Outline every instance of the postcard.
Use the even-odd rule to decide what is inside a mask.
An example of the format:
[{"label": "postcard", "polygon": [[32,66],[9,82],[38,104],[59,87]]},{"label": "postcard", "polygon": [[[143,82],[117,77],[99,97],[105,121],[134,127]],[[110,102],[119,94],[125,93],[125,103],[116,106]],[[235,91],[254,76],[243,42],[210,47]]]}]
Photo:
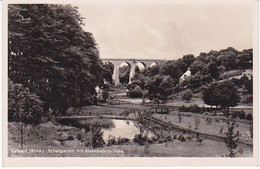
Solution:
[{"label": "postcard", "polygon": [[217,1],[199,0],[148,0],[106,0],[68,1],[46,0],[42,1],[20,0],[3,0],[3,11],[3,119],[3,166],[10,166],[122,166],[126,167],[145,166],[259,166],[259,89],[258,0],[221,0]]}]

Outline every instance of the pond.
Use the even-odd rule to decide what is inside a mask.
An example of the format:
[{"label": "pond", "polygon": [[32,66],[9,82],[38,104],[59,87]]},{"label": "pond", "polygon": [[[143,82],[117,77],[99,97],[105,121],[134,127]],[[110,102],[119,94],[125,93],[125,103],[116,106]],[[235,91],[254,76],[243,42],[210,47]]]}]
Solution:
[{"label": "pond", "polygon": [[[144,127],[140,125],[133,121],[127,120],[117,120],[113,119],[110,121],[112,121],[114,125],[115,126],[107,129],[105,128],[102,129],[103,133],[103,138],[106,143],[109,137],[109,136],[113,136],[117,138],[119,137],[123,138],[127,138],[132,140],[136,134],[140,134],[140,127],[141,128],[142,128],[141,130],[143,130],[143,128]],[[153,136],[152,132],[148,131],[149,130],[144,130],[143,133],[148,135],[148,137],[149,137]]]},{"label": "pond", "polygon": [[99,128],[100,128],[103,133],[103,138],[106,143],[111,136],[117,138],[121,137],[122,138],[127,138],[131,140],[133,140],[136,134],[140,134],[142,131],[142,135],[146,135],[150,137],[154,136],[154,134],[146,128],[143,125],[131,120],[126,120],[110,119],[106,119],[94,118],[92,119],[83,119],[77,120],[79,119],[73,119],[59,120],[59,123],[66,125],[69,125],[77,127],[84,129],[84,132],[90,132],[89,127],[91,127],[95,126]]}]

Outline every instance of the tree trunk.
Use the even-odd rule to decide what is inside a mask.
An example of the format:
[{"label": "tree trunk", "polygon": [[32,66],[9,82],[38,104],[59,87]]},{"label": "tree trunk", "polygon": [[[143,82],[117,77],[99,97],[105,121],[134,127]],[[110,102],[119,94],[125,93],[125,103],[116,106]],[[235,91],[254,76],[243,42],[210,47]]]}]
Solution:
[{"label": "tree trunk", "polygon": [[23,136],[24,138],[23,125],[24,124],[21,124],[20,129],[20,134],[21,138],[20,139],[21,143],[20,141],[21,147],[23,150],[23,144],[24,140]]},{"label": "tree trunk", "polygon": [[227,107],[226,117],[230,116],[229,115],[229,107]]}]

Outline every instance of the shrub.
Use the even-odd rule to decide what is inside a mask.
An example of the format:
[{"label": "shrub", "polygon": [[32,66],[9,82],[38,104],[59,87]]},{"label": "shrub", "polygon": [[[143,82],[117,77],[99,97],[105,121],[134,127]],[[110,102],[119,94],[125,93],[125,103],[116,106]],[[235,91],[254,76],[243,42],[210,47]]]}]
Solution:
[{"label": "shrub", "polygon": [[201,108],[196,104],[192,105],[190,107],[190,112],[195,113],[201,113]]},{"label": "shrub", "polygon": [[91,130],[91,146],[94,148],[99,147],[103,147],[103,146],[105,143],[103,139],[103,133],[100,128],[94,127],[92,127]]},{"label": "shrub", "polygon": [[238,115],[240,119],[245,119],[246,115],[244,111],[243,110],[238,114],[240,115]]},{"label": "shrub", "polygon": [[191,140],[192,138],[190,135],[186,137],[188,139],[186,140]]},{"label": "shrub", "polygon": [[179,106],[179,112],[185,112],[186,110],[186,108],[183,104],[180,108]]},{"label": "shrub", "polygon": [[205,107],[204,109],[200,107],[196,104],[192,105],[189,106],[191,107],[187,107],[183,106],[179,107],[179,111],[182,112],[186,112],[199,113],[203,113],[205,111]]},{"label": "shrub", "polygon": [[102,98],[103,100],[101,101],[105,102],[107,102],[105,101],[109,98],[109,94],[108,91],[103,91],[102,94]]},{"label": "shrub", "polygon": [[58,130],[54,124],[55,123],[50,122],[46,122],[48,123],[43,123],[36,126],[33,126],[32,130],[30,130],[30,135],[34,137],[35,138],[46,140],[48,139],[52,139],[56,138],[58,134],[57,132]]},{"label": "shrub", "polygon": [[253,120],[253,118],[252,114],[247,114],[246,117],[247,120]]},{"label": "shrub", "polygon": [[150,139],[154,142],[158,141],[158,138],[155,136],[154,136]]},{"label": "shrub", "polygon": [[180,135],[178,138],[178,140],[182,141],[180,142],[186,141],[186,140],[183,135]]},{"label": "shrub", "polygon": [[137,86],[132,90],[131,90],[127,93],[129,97],[134,98],[139,98],[143,96],[142,91],[142,89],[138,86]]},{"label": "shrub", "polygon": [[130,139],[126,138],[122,138],[120,136],[117,140],[116,144],[118,145],[128,143],[130,142]]},{"label": "shrub", "polygon": [[113,136],[109,135],[107,143],[107,146],[115,145],[116,144],[116,140],[115,136]]},{"label": "shrub", "polygon": [[170,136],[172,135],[168,135],[166,138],[167,141],[172,141],[174,139]]},{"label": "shrub", "polygon": [[144,145],[144,144],[147,140],[147,136],[146,135],[142,136],[141,134],[136,134],[133,140],[135,142],[139,144],[140,145]]},{"label": "shrub", "polygon": [[[251,119],[252,117],[253,116],[250,114],[245,115],[247,114],[244,112],[244,110],[240,111],[234,111],[232,114],[232,118],[240,117],[238,118],[243,119],[253,120]],[[249,116],[251,115],[251,117]]]},{"label": "shrub", "polygon": [[122,137],[115,138],[117,137],[113,136],[110,135],[108,139],[107,146],[115,145],[119,145],[127,143],[131,142],[130,141],[130,139],[126,138],[120,138]]},{"label": "shrub", "polygon": [[232,118],[234,118],[239,117],[240,113],[240,111],[234,111],[232,114]]}]

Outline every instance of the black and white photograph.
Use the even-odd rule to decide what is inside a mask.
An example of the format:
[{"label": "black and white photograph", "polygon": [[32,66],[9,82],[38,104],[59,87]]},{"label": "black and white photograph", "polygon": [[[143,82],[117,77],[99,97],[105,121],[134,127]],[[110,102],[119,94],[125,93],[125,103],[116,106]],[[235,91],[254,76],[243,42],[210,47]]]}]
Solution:
[{"label": "black and white photograph", "polygon": [[6,67],[5,73],[6,95],[6,110],[3,117],[4,124],[3,131],[6,135],[3,145],[8,160],[36,158],[40,159],[58,157],[84,160],[96,157],[116,158],[119,162],[124,157],[142,159],[166,158],[176,160],[180,158],[188,160],[198,158],[202,164],[204,158],[229,160],[234,159],[244,161],[248,160],[248,166],[260,164],[251,161],[258,159],[258,105],[257,100],[260,95],[256,91],[259,69],[257,38],[255,18],[258,4],[257,0],[221,1],[176,1],[172,0],[130,1],[111,0],[105,1],[53,1],[40,2],[6,1],[6,34],[3,39],[6,44],[4,56]]}]

